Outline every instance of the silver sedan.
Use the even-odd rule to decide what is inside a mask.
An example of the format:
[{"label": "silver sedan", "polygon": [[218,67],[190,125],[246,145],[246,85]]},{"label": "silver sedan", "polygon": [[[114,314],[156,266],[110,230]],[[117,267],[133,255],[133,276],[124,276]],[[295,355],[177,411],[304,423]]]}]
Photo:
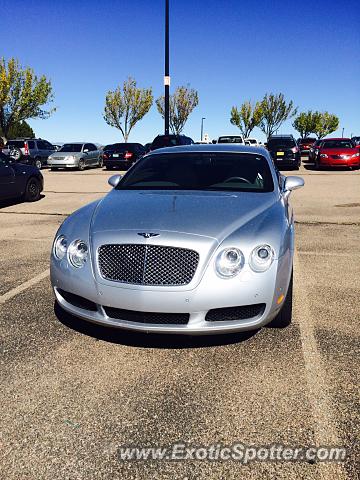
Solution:
[{"label": "silver sedan", "polygon": [[145,156],[129,170],[123,178],[116,174],[108,180],[114,188],[105,197],[82,208],[67,218],[56,234],[51,255],[51,278],[56,300],[63,309],[80,318],[103,325],[139,331],[184,334],[214,334],[257,329],[269,323],[278,327],[285,327],[291,322],[292,306],[292,279],[294,244],[293,212],[289,202],[290,192],[304,184],[301,177],[283,177],[276,169],[266,149],[262,148],[221,144],[177,147],[159,149]]},{"label": "silver sedan", "polygon": [[88,167],[102,167],[103,164],[102,155],[100,151],[95,144],[91,143],[74,142],[72,143],[66,143],[57,151],[49,156],[47,163],[52,170],[56,170],[60,168],[76,168],[80,170],[83,170]]}]

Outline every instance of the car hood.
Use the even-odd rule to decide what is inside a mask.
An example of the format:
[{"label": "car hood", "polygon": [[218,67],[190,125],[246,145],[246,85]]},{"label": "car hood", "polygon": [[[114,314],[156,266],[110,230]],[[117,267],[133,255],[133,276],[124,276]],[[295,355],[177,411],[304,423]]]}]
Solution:
[{"label": "car hood", "polygon": [[64,158],[68,156],[81,156],[82,154],[82,152],[55,152],[49,156],[51,156],[51,158],[57,157],[55,158]]},{"label": "car hood", "polygon": [[355,148],[331,148],[333,149],[322,148],[320,151],[320,153],[324,153],[329,155],[352,155],[358,153],[358,150]]},{"label": "car hood", "polygon": [[121,230],[135,230],[139,232],[156,232],[160,231],[177,232],[212,237],[219,241],[271,207],[277,202],[278,196],[274,193],[211,192],[155,191],[120,191],[114,189],[99,203],[94,213],[92,221],[92,233]]}]

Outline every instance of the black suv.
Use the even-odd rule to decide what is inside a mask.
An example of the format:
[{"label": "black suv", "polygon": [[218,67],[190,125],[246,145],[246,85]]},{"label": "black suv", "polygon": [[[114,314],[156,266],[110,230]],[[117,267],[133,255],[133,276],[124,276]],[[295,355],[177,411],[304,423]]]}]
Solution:
[{"label": "black suv", "polygon": [[297,143],[295,139],[292,135],[275,135],[270,137],[267,143],[267,148],[269,151],[276,167],[280,169],[284,167],[291,168],[298,170],[301,164],[301,155],[300,150]]},{"label": "black suv", "polygon": [[171,134],[169,135],[158,135],[153,141],[151,145],[151,150],[159,149],[160,148],[176,146],[183,145],[190,145],[194,144],[194,142],[191,138],[184,135],[179,135]]},{"label": "black suv", "polygon": [[103,163],[106,169],[119,168],[128,169],[138,160],[145,154],[145,150],[144,146],[138,143],[117,143],[113,144],[107,145],[103,148]]},{"label": "black suv", "polygon": [[17,139],[9,140],[6,145],[2,150],[4,154],[9,156],[17,162],[33,165],[40,169],[46,164],[49,156],[57,150],[52,144],[47,141],[42,139],[19,138]]}]

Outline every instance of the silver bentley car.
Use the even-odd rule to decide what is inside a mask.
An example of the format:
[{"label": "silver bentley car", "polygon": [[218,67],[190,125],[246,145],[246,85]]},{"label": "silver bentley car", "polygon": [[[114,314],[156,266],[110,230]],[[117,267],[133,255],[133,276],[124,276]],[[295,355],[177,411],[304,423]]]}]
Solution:
[{"label": "silver bentley car", "polygon": [[56,234],[51,255],[51,278],[56,300],[63,309],[82,319],[108,326],[140,331],[185,334],[214,334],[256,329],[270,323],[274,326],[285,327],[291,322],[294,237],[293,211],[288,201],[291,191],[304,185],[303,179],[295,176],[284,177],[277,171],[266,149],[234,144],[216,144],[173,147],[156,150],[145,156],[123,176],[116,175],[108,179],[113,188],[105,197],[80,209],[66,219]]}]

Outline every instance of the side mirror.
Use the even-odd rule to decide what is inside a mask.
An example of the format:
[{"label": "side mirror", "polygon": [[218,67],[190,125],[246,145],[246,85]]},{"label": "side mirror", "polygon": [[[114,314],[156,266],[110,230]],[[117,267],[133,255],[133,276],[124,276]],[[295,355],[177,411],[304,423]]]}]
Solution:
[{"label": "side mirror", "polygon": [[288,176],[287,178],[286,176],[284,187],[285,192],[290,192],[296,189],[300,188],[304,186],[304,180],[302,177],[294,176]]},{"label": "side mirror", "polygon": [[108,180],[108,184],[113,187],[115,188],[118,184],[120,181],[122,177],[123,176],[118,174],[111,176]]}]

